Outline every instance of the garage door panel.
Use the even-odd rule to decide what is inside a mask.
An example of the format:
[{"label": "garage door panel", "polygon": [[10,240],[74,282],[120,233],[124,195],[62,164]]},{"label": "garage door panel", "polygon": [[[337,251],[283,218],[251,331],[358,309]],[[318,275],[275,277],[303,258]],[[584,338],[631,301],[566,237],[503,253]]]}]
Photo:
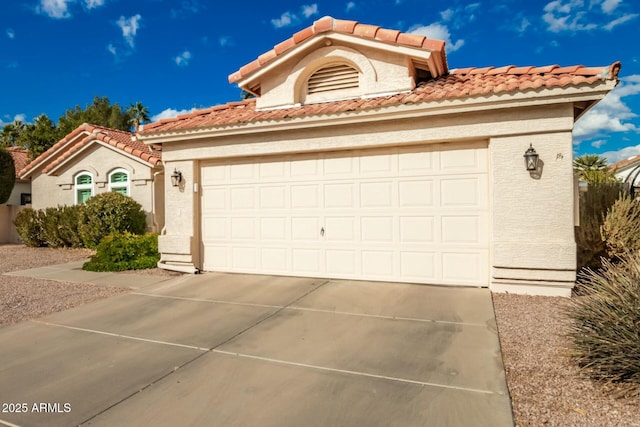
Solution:
[{"label": "garage door panel", "polygon": [[441,219],[441,230],[442,242],[446,244],[457,243],[480,243],[480,217],[476,216],[443,216]]},{"label": "garage door panel", "polygon": [[320,217],[293,217],[291,220],[291,239],[293,242],[306,241],[318,241],[321,237],[321,232]]},{"label": "garage door panel", "polygon": [[383,217],[378,216],[374,217],[369,217],[365,216],[361,218],[361,238],[362,242],[375,242],[390,243],[394,241],[394,217],[391,216]]},{"label": "garage door panel", "polygon": [[392,197],[392,189],[393,191],[392,183],[388,182],[365,182],[360,185],[360,206],[365,208],[374,207],[385,207],[389,208],[393,206]]},{"label": "garage door panel", "polygon": [[233,209],[241,210],[242,209],[255,209],[255,196],[256,188],[247,187],[245,188],[232,188],[230,191],[230,197],[231,201],[230,206]]},{"label": "garage door panel", "polygon": [[410,279],[426,283],[433,282],[437,279],[435,267],[437,254],[430,252],[414,251],[416,252],[406,251],[400,251],[400,263],[401,275]]},{"label": "garage door panel", "polygon": [[324,185],[324,208],[355,208],[355,184],[351,183],[333,183]]},{"label": "garage door panel", "polygon": [[400,236],[400,241],[405,242],[434,243],[434,218],[429,216],[406,216],[399,218]]},{"label": "garage door panel", "polygon": [[288,250],[284,248],[262,248],[261,251],[261,270],[268,272],[278,273],[279,272],[290,270],[287,262],[288,256]]},{"label": "garage door panel", "polygon": [[325,257],[326,267],[327,274],[332,275],[337,277],[352,276],[357,273],[357,251],[353,250],[343,250],[327,249]]},{"label": "garage door panel", "polygon": [[370,277],[380,277],[381,279],[393,277],[394,275],[394,255],[392,251],[368,251],[364,250],[361,257],[362,269],[362,273],[365,278]]},{"label": "garage door panel", "polygon": [[286,185],[279,185],[275,186],[264,186],[259,188],[259,209],[283,209],[287,207],[287,203],[286,202],[287,198]]},{"label": "garage door panel", "polygon": [[299,209],[320,208],[319,187],[320,186],[311,184],[312,185],[296,185],[291,187],[291,208],[295,209]]},{"label": "garage door panel", "polygon": [[308,249],[294,248],[292,251],[292,261],[294,273],[309,275],[321,275],[322,272],[320,267],[321,263],[321,251],[317,249]]},{"label": "garage door panel", "polygon": [[399,181],[399,199],[398,197],[399,207],[432,207],[434,204],[434,184],[433,180],[413,180],[409,181]]},{"label": "garage door panel", "polygon": [[356,218],[351,216],[339,217],[334,217],[328,216],[324,218],[325,230],[325,237],[327,241],[334,241],[353,242],[356,238]]},{"label": "garage door panel", "polygon": [[418,146],[344,152],[283,156],[270,161],[263,159],[238,160],[225,164],[221,161],[202,166],[202,211],[203,269],[208,270],[305,276],[443,284],[488,285],[489,221],[486,143],[466,143],[449,150],[451,144]]},{"label": "garage door panel", "polygon": [[287,226],[288,218],[284,216],[282,217],[266,217],[260,219],[260,240],[270,241],[271,240],[279,240],[284,242],[287,238]]},{"label": "garage door panel", "polygon": [[227,225],[228,219],[225,217],[204,217],[203,220],[203,239],[207,242],[213,242],[217,240],[227,240],[229,237],[227,230]]}]

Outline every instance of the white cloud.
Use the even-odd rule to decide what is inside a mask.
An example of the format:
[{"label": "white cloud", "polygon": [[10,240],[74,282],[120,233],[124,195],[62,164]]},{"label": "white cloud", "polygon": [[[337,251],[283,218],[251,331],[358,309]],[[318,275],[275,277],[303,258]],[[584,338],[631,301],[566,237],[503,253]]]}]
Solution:
[{"label": "white cloud", "polygon": [[345,12],[349,12],[356,8],[356,3],[352,1],[350,1],[346,4],[345,8]]},{"label": "white cloud", "polygon": [[6,30],[6,34],[8,38],[13,39],[15,38],[15,31],[13,29],[9,28]]},{"label": "white cloud", "polygon": [[446,51],[450,53],[460,49],[464,44],[464,39],[459,39],[453,42],[448,27],[439,23],[433,23],[427,26],[419,25],[415,25],[409,28],[408,33],[423,35],[429,38],[446,41]]},{"label": "white cloud", "polygon": [[615,10],[622,1],[623,0],[606,0],[602,3],[601,7],[602,11],[608,14],[610,14],[615,11]]},{"label": "white cloud", "polygon": [[272,19],[271,21],[272,25],[276,28],[281,28],[296,24],[299,22],[299,18],[294,14],[288,11],[281,14],[280,18]]},{"label": "white cloud", "polygon": [[524,33],[526,30],[531,24],[531,22],[525,17],[523,17],[521,22],[517,29],[517,32],[522,33]]},{"label": "white cloud", "polygon": [[640,127],[631,121],[639,116],[623,102],[623,98],[640,94],[640,75],[633,75],[622,79],[621,83],[615,88],[600,102],[577,121],[574,127],[573,134],[577,144],[583,141],[594,138],[605,133],[620,132],[627,132],[631,131],[640,132]]},{"label": "white cloud", "polygon": [[188,51],[186,50],[174,58],[174,62],[180,67],[184,67],[188,65],[192,57],[192,54]]},{"label": "white cloud", "polygon": [[139,28],[142,17],[139,13],[131,17],[126,18],[122,15],[116,23],[120,27],[123,36],[128,45],[133,48],[135,44],[135,37]]},{"label": "white cloud", "polygon": [[440,15],[443,21],[450,21],[454,15],[455,11],[451,8],[449,8],[445,10],[440,12]]},{"label": "white cloud", "polygon": [[602,146],[606,144],[606,140],[605,140],[600,139],[600,140],[593,141],[590,145],[595,148],[598,149],[602,147]]},{"label": "white cloud", "polygon": [[[296,25],[299,24],[302,20],[297,14],[290,11],[283,12],[279,18],[271,19],[271,23],[275,29]],[[303,5],[300,12],[304,17],[306,19],[310,18],[310,17],[319,13],[318,6],[316,3],[309,5]]]},{"label": "white cloud", "polygon": [[26,122],[26,115],[24,114],[16,114],[11,121],[9,114],[4,117],[10,120],[6,121],[5,121],[0,118],[0,127],[4,127],[6,125],[14,122],[15,121],[20,121],[24,123]]},{"label": "white cloud", "polygon": [[154,122],[164,119],[173,118],[179,115],[187,114],[192,112],[196,110],[196,108],[179,110],[168,108],[160,113],[151,117],[151,121]]},{"label": "white cloud", "polygon": [[112,54],[117,57],[117,51],[116,47],[112,44],[110,43],[107,47],[106,49]]},{"label": "white cloud", "polygon": [[220,36],[218,40],[220,46],[223,47],[232,46],[233,44],[232,38],[229,36]]},{"label": "white cloud", "polygon": [[637,146],[632,146],[626,147],[616,151],[610,151],[600,154],[600,156],[607,158],[610,164],[618,162],[618,161],[630,158],[640,154],[640,145],[635,145]]},{"label": "white cloud", "polygon": [[50,17],[55,19],[59,19],[70,18],[71,15],[68,9],[70,3],[72,3],[76,0],[40,0],[39,4],[36,8],[36,13],[44,14]]},{"label": "white cloud", "polygon": [[319,13],[318,9],[318,6],[315,2],[314,4],[308,5],[303,5],[302,8],[302,13],[306,19]]},{"label": "white cloud", "polygon": [[615,27],[622,24],[632,20],[640,16],[639,14],[627,14],[610,22],[603,27],[605,29],[609,31],[610,31]]},{"label": "white cloud", "polygon": [[105,0],[84,0],[84,4],[87,9],[93,9],[104,5],[105,4]]}]

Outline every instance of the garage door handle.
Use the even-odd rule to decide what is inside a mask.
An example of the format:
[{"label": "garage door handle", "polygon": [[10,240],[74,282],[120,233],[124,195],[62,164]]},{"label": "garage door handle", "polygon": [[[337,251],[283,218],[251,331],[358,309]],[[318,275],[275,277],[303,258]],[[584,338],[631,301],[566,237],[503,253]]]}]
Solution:
[{"label": "garage door handle", "polygon": [[321,236],[324,236],[325,231],[324,228],[325,227],[322,227],[320,232]]}]

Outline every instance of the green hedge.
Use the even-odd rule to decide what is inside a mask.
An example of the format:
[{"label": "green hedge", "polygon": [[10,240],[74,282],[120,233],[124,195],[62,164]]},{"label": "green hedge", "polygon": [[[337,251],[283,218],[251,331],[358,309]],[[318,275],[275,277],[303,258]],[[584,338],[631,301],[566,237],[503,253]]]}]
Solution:
[{"label": "green hedge", "polygon": [[96,255],[93,256],[90,261],[83,265],[83,270],[96,271],[117,271],[134,270],[152,268],[156,267],[160,257],[158,250],[158,238],[156,233],[150,233],[143,235],[137,235],[125,232],[126,233],[114,233],[103,238],[97,248]]},{"label": "green hedge", "polygon": [[89,248],[96,248],[102,239],[109,234],[126,232],[136,234],[143,234],[146,229],[146,215],[140,204],[130,197],[114,192],[105,192],[90,198],[83,207],[80,214],[79,229],[80,236],[85,246]]},{"label": "green hedge", "polygon": [[45,218],[45,211],[39,211],[29,208],[25,208],[17,213],[14,223],[18,234],[21,240],[26,246],[35,247],[46,246],[45,239],[43,235],[44,222]]}]

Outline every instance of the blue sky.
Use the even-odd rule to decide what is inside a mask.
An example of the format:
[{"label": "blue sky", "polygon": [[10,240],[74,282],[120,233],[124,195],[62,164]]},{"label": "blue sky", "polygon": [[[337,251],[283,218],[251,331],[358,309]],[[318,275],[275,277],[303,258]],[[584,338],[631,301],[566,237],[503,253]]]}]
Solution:
[{"label": "blue sky", "polygon": [[422,0],[328,0],[249,2],[219,2],[200,0],[3,0],[0,5],[0,127],[17,119],[29,122],[44,112],[55,122],[68,108],[89,104],[97,94],[125,106],[140,100],[148,107],[155,119],[240,99],[240,90],[228,83],[227,76],[286,38],[324,16],[353,20],[445,40],[450,68],[514,65],[570,65],[603,66],[622,61],[621,83],[609,96],[577,123],[574,133],[576,154],[605,154],[612,162],[640,153],[640,50],[637,45],[640,22],[640,2],[633,0],[483,0],[426,1]]}]

